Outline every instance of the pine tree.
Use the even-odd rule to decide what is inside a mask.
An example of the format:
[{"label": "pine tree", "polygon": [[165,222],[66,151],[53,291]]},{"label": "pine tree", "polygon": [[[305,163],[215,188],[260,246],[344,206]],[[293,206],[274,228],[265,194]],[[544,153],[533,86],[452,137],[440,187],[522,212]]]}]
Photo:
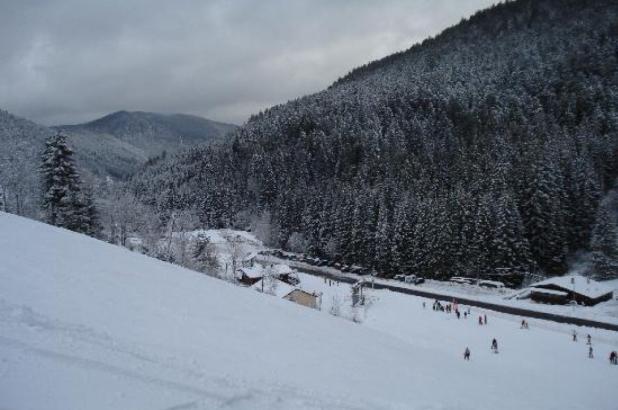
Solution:
[{"label": "pine tree", "polygon": [[83,215],[84,215],[82,228],[84,233],[96,238],[100,237],[103,230],[100,219],[99,212],[95,204],[94,196],[90,187],[84,187],[82,196],[83,210]]},{"label": "pine tree", "polygon": [[493,217],[494,232],[492,236],[492,265],[494,269],[500,269],[500,273],[504,274],[515,275],[521,278],[522,274],[529,271],[532,267],[529,244],[524,234],[523,224],[519,213],[510,194],[503,192],[497,199],[494,205]]},{"label": "pine tree", "polygon": [[590,247],[592,252],[592,259],[595,276],[600,279],[611,279],[618,278],[618,225],[616,222],[616,216],[612,212],[612,199],[610,195],[600,206],[597,211],[594,226],[593,224]]},{"label": "pine tree", "polygon": [[534,259],[538,263],[539,267],[547,273],[555,275],[564,273],[566,269],[567,241],[563,204],[565,199],[563,182],[561,176],[561,171],[558,163],[547,157],[532,166],[532,179],[528,183],[528,191],[522,205],[522,214],[524,218],[527,238],[530,244]]},{"label": "pine tree", "polygon": [[58,134],[46,140],[46,145],[42,157],[42,163],[40,167],[42,192],[41,205],[45,215],[44,220],[50,224],[81,232],[84,225],[84,210],[80,200],[80,180],[73,161],[73,151],[68,147],[65,136]]}]

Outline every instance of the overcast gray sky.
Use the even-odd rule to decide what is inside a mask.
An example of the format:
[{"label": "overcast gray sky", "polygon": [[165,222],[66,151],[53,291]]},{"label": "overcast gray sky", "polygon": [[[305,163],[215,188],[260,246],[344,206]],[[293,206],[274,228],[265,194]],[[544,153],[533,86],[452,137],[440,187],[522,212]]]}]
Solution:
[{"label": "overcast gray sky", "polygon": [[305,94],[320,91],[354,67],[403,49],[454,24],[478,10],[493,4],[494,0],[223,0],[0,0],[0,108],[46,125],[83,122],[120,109],[198,114],[212,119],[242,124],[251,113]]}]

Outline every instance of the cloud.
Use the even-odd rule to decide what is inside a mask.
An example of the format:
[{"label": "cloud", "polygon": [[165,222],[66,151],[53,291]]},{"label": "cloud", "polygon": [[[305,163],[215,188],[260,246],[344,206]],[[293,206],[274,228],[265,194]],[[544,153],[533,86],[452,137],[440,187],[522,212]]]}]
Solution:
[{"label": "cloud", "polygon": [[477,10],[491,5],[494,0],[387,0],[383,1],[311,0],[236,0],[232,1],[176,0],[3,0],[0,4],[0,108],[48,125],[86,121],[119,109],[191,113],[218,120],[242,123],[253,113],[272,105],[323,89],[354,67],[403,49],[454,24]]}]

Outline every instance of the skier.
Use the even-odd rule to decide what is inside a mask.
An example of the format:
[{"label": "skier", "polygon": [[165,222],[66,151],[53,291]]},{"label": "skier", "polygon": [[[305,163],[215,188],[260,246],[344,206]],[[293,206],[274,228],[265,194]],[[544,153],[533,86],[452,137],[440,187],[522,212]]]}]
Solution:
[{"label": "skier", "polygon": [[483,320],[482,316],[479,316],[479,321],[478,319],[479,325],[483,325]]},{"label": "skier", "polygon": [[609,356],[610,364],[614,364],[614,365],[618,364],[618,354],[616,351],[612,351]]},{"label": "skier", "polygon": [[498,353],[498,346],[497,341],[495,338],[492,340],[491,349],[494,353]]},{"label": "skier", "polygon": [[575,343],[577,340],[577,334],[576,330],[573,330],[572,337],[572,339]]},{"label": "skier", "polygon": [[460,314],[459,310],[456,310],[455,312],[458,320],[459,318],[460,320]]},{"label": "skier", "polygon": [[468,313],[467,311],[464,311],[464,319],[467,319]]},{"label": "skier", "polygon": [[470,351],[468,347],[467,346],[464,352],[464,360],[468,360],[469,362],[470,358]]},{"label": "skier", "polygon": [[484,314],[484,324],[487,325],[487,316],[488,315]]},{"label": "skier", "polygon": [[422,305],[423,309],[425,309],[426,305],[426,304],[423,300]]},{"label": "skier", "polygon": [[589,350],[588,357],[592,359],[593,357],[593,349],[591,345],[589,348]]},{"label": "skier", "polygon": [[522,320],[521,324],[520,329],[525,329],[525,320]]},{"label": "skier", "polygon": [[591,336],[589,333],[587,336],[587,345],[591,345]]}]

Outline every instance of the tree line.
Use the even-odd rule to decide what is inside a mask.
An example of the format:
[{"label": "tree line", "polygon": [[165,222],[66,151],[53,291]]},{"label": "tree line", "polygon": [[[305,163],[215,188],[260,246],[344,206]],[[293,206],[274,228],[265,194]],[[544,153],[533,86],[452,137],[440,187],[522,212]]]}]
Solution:
[{"label": "tree line", "polygon": [[271,245],[374,268],[383,276],[407,271],[438,278],[462,274],[521,282],[526,274],[561,275],[575,255],[591,251],[610,268],[616,256],[616,237],[615,222],[615,200],[602,200],[614,186],[618,175],[617,78],[618,67],[615,40],[618,30],[618,6],[612,2],[549,0],[508,2],[483,12],[412,49],[355,71],[325,91],[280,105],[255,115],[224,146],[194,148],[178,156],[152,162],[131,180],[128,191],[154,212],[161,223],[180,210],[193,213],[202,226],[258,229]]}]

